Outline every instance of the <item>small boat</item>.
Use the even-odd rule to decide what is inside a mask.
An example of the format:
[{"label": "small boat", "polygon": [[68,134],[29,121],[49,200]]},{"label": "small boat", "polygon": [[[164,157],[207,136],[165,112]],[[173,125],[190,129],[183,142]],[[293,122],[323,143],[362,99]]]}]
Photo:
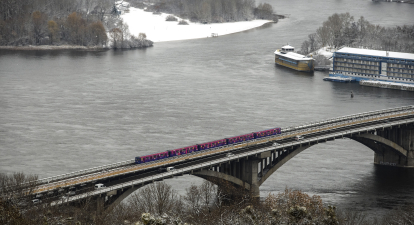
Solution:
[{"label": "small boat", "polygon": [[325,81],[330,81],[335,82],[346,83],[355,82],[355,79],[342,77],[328,76],[330,77],[326,77],[322,79]]}]

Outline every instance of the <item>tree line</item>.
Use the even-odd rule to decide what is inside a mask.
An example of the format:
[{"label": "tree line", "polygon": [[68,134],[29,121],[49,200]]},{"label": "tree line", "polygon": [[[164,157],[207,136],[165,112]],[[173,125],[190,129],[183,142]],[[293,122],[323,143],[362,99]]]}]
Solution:
[{"label": "tree line", "polygon": [[267,3],[261,3],[256,7],[255,0],[167,0],[156,1],[153,5],[147,7],[147,11],[162,12],[176,15],[184,19],[188,19],[193,22],[210,23],[232,22],[237,21],[248,21],[256,18],[260,19],[275,20],[277,23],[277,17],[273,14],[275,13],[273,7]]},{"label": "tree line", "polygon": [[[124,225],[183,225],[187,224],[220,225],[276,225],[289,224],[304,225],[309,224],[332,225],[351,225],[360,224],[369,225],[373,224],[384,225],[408,224],[414,220],[414,206],[406,206],[387,213],[381,218],[368,218],[366,214],[357,211],[341,210],[335,207],[324,204],[321,197],[317,195],[311,196],[300,191],[286,189],[276,194],[270,194],[262,201],[252,198],[249,192],[237,187],[226,181],[216,179],[214,183],[206,181],[199,185],[190,184],[183,195],[178,195],[171,185],[164,182],[155,182],[140,188],[126,201],[122,202],[111,210],[101,214],[96,213],[96,202],[90,197],[73,204],[63,204],[51,207],[47,198],[43,198],[43,202],[36,204],[32,204],[33,190],[36,186],[37,176],[22,174],[24,173],[4,174],[0,173],[0,224],[9,225],[25,225],[40,224],[55,225],[59,224]],[[93,191],[93,185],[88,188]]]},{"label": "tree line", "polygon": [[377,25],[372,24],[363,17],[360,17],[357,21],[348,13],[339,14],[335,13],[323,22],[322,26],[317,29],[315,33],[308,35],[308,39],[303,42],[301,46],[301,51],[303,54],[307,54],[316,50],[324,46],[329,46],[336,48],[343,46],[354,47],[363,47],[371,49],[380,50],[401,52],[414,53],[414,25],[406,25],[387,28]]},{"label": "tree line", "polygon": [[145,39],[145,36],[135,37],[130,35],[126,25],[121,23],[121,27],[117,26],[120,19],[116,16],[110,14],[113,8],[113,1],[109,0],[33,0],[29,1],[25,0],[0,0],[0,45],[4,46],[39,45],[60,45],[65,44],[87,46],[109,46],[114,48],[135,47],[142,47],[151,46],[152,42]]}]

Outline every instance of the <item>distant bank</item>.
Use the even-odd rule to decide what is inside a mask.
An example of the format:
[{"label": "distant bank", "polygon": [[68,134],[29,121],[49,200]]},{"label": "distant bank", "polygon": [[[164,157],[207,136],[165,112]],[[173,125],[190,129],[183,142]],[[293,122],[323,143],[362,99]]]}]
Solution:
[{"label": "distant bank", "polygon": [[29,45],[25,46],[0,46],[0,49],[9,50],[99,50],[110,49],[106,47],[93,46],[89,47],[85,46],[73,45]]},{"label": "distant bank", "polygon": [[371,0],[374,2],[390,2],[403,3],[414,4],[414,0]]}]

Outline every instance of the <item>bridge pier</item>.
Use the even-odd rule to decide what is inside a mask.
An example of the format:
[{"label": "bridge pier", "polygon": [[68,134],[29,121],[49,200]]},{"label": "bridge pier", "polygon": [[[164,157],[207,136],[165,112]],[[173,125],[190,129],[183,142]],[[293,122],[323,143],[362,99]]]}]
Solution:
[{"label": "bridge pier", "polygon": [[98,196],[96,199],[97,206],[96,210],[97,214],[100,214],[104,212],[104,209],[106,196]]},{"label": "bridge pier", "polygon": [[373,133],[375,134],[367,133],[352,136],[351,138],[365,145],[370,148],[375,152],[374,159],[374,164],[381,165],[389,166],[408,167],[414,167],[414,126],[412,123],[407,125],[390,127],[386,127],[382,129],[378,129]]},{"label": "bridge pier", "polygon": [[414,124],[409,124],[406,126],[396,126],[386,129],[377,131],[377,135],[385,138],[391,141],[400,146],[405,150],[407,150],[407,154],[404,156],[393,151],[385,150],[382,155],[376,153],[374,161],[376,164],[380,164],[387,165],[388,161],[391,164],[403,167],[414,167],[414,148],[413,144],[414,140]]}]

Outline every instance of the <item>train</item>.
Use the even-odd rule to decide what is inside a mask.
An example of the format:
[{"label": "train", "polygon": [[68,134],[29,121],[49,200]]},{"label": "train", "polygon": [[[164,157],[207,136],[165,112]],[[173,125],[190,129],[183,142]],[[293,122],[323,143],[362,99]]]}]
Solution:
[{"label": "train", "polygon": [[201,151],[214,148],[223,146],[236,144],[241,142],[267,137],[281,134],[281,128],[272,128],[274,129],[265,130],[242,135],[213,141],[200,144],[196,144],[191,146],[175,149],[148,155],[135,157],[135,163],[140,164],[158,160],[176,156],[183,155],[197,151]]}]

